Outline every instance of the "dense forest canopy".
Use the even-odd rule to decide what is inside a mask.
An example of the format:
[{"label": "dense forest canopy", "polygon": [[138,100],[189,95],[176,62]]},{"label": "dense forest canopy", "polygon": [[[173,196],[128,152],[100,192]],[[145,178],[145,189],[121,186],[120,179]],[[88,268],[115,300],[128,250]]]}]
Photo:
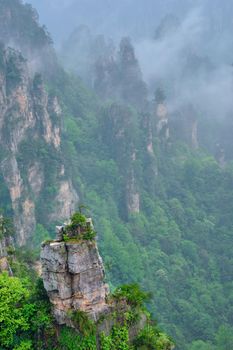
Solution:
[{"label": "dense forest canopy", "polygon": [[[0,229],[3,249],[8,244],[7,253],[14,276],[0,275],[0,311],[7,315],[7,323],[3,326],[0,312],[0,337],[3,349],[29,349],[46,345],[48,350],[55,344],[45,343],[54,333],[50,312],[50,305],[40,282],[36,281],[33,268],[37,266],[41,242],[55,237],[54,225],[61,224],[80,203],[87,205],[94,221],[99,246],[106,268],[106,277],[113,291],[120,284],[138,283],[152,294],[148,307],[161,328],[173,338],[177,350],[230,350],[233,346],[233,297],[232,293],[233,261],[232,255],[233,243],[233,159],[232,124],[233,117],[232,52],[232,3],[216,1],[190,1],[99,1],[31,1],[54,36],[57,52],[53,49],[51,35],[40,23],[37,12],[29,5],[17,0],[0,1],[0,41],[0,100],[3,107],[0,113],[0,206],[3,210],[0,223],[10,223],[5,217],[12,217],[15,224],[15,241],[25,246],[18,248],[5,234],[8,229]],[[64,329],[60,340],[62,349],[71,349],[68,344],[76,337],[70,330]],[[155,327],[146,349],[159,349],[154,337],[159,332]],[[34,338],[36,330],[41,333],[42,345]],[[124,331],[115,340],[122,336],[122,345],[127,343]],[[90,348],[85,342],[83,349],[92,349],[93,340],[90,336]],[[139,339],[135,349],[145,349]],[[13,313],[9,312],[16,305]]]}]

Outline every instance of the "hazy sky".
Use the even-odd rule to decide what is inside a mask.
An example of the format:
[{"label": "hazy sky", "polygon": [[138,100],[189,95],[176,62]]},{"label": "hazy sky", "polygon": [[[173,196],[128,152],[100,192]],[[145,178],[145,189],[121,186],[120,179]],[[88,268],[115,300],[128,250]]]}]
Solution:
[{"label": "hazy sky", "polygon": [[47,26],[53,37],[56,44],[67,38],[68,34],[76,27],[82,24],[88,25],[95,33],[106,34],[118,38],[126,34],[136,38],[144,36],[151,36],[156,27],[160,21],[165,15],[170,13],[175,14],[181,19],[194,8],[202,7],[203,11],[210,22],[212,22],[212,28],[217,31],[224,30],[225,26],[233,28],[233,21],[232,17],[233,9],[233,1],[229,0],[116,0],[25,0],[32,4],[38,11],[40,16],[41,22]]},{"label": "hazy sky", "polygon": [[[57,46],[71,33],[74,28],[84,24],[89,26],[94,34],[101,34],[118,39],[124,35],[128,35],[133,38],[136,51],[146,82],[153,85],[153,81],[174,81],[173,88],[177,90],[174,100],[169,102],[172,110],[187,102],[196,102],[201,108],[211,115],[225,115],[233,109],[232,89],[233,37],[233,1],[229,0],[91,0],[28,0],[38,10],[42,24],[46,24],[54,39]],[[184,52],[188,52],[213,63],[214,67],[210,72],[206,73],[201,71],[184,75]],[[166,14],[171,14],[177,16],[180,22],[178,30],[159,41],[153,40],[153,35],[157,26]]]},{"label": "hazy sky", "polygon": [[163,16],[167,13],[175,11],[181,14],[188,9],[190,5],[193,1],[187,0],[156,0],[68,0],[67,0],[27,0],[38,10],[42,23],[46,25],[55,39],[56,43],[65,38],[73,29],[81,24],[87,24],[93,31],[101,33],[107,33],[112,36],[117,37],[127,34],[134,36],[148,35],[152,33]]}]

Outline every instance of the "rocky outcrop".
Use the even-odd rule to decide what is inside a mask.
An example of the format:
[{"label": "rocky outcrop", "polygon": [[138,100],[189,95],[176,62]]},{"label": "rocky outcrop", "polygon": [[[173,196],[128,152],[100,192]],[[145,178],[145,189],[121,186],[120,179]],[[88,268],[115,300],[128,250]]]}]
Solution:
[{"label": "rocky outcrop", "polygon": [[66,218],[70,216],[71,212],[74,212],[76,206],[78,201],[79,201],[79,198],[73,186],[71,181],[65,180],[60,182],[59,186],[59,190],[57,195],[55,199],[54,211],[53,212],[50,216],[50,220],[52,221],[59,217],[60,218]]},{"label": "rocky outcrop", "polygon": [[37,161],[36,161],[29,167],[28,172],[28,178],[29,184],[33,193],[36,197],[38,197],[42,189],[42,188],[44,181],[44,173],[40,163]]},{"label": "rocky outcrop", "polygon": [[[48,220],[63,219],[73,211],[78,201],[78,197],[71,182],[66,176],[64,165],[60,161],[61,127],[62,111],[57,98],[48,94],[45,89],[42,78],[39,74],[31,75],[27,62],[18,51],[4,48],[1,44],[0,49],[0,165],[0,174],[3,178],[9,193],[10,204],[14,212],[14,221],[17,241],[19,245],[25,244],[33,233],[35,229],[36,221],[37,204],[43,200],[42,192],[56,185],[58,190],[50,200],[57,198],[58,206],[55,217],[52,212],[53,208],[48,213]],[[52,169],[48,158],[57,159]],[[54,173],[53,178],[48,179],[48,174]]]},{"label": "rocky outcrop", "polygon": [[[96,240],[87,240],[75,239],[70,239],[69,242],[59,241],[46,242],[42,244],[41,255],[42,276],[44,285],[52,305],[52,311],[56,321],[59,326],[65,325],[73,328],[80,333],[80,325],[76,320],[77,315],[85,315],[96,325],[96,344],[98,350],[102,349],[100,343],[101,333],[110,336],[114,326],[122,326],[127,324],[130,344],[135,339],[140,331],[145,327],[148,322],[148,317],[141,309],[134,310],[125,297],[117,298],[110,294],[108,285],[104,281],[105,276],[103,263],[98,251]],[[132,323],[128,324],[127,316],[136,311],[137,317]]]},{"label": "rocky outcrop", "polygon": [[144,110],[147,103],[148,96],[147,88],[143,78],[139,63],[136,57],[134,48],[129,38],[125,37],[120,42],[119,48],[116,48],[112,40],[105,40],[104,36],[94,36],[86,25],[75,29],[65,44],[62,49],[63,62],[69,70],[76,71],[89,86],[94,89],[99,96],[105,100],[114,100],[124,104],[130,104],[140,110]]},{"label": "rocky outcrop", "polygon": [[[74,331],[86,337],[90,334],[96,338],[96,348],[100,350],[104,348],[102,342],[103,338],[108,337],[113,340],[111,344],[114,348],[114,331],[123,327],[128,337],[128,344],[131,345],[146,326],[151,326],[152,322],[141,301],[143,294],[136,285],[125,285],[117,289],[114,293],[110,294],[108,286],[104,281],[104,268],[103,263],[98,251],[97,243],[94,238],[86,240],[85,235],[93,229],[92,220],[83,216],[81,212],[77,212],[71,217],[70,221],[62,226],[57,226],[57,235],[56,240],[48,242],[43,242],[41,250],[41,256],[42,276],[44,285],[52,305],[52,310],[59,330],[65,325],[74,329]],[[165,344],[161,349],[173,350],[173,345],[168,338],[163,339],[163,334],[158,333],[153,335],[155,341],[159,344]]]},{"label": "rocky outcrop", "polygon": [[97,321],[102,314],[107,312],[108,306],[106,302],[106,298],[109,292],[108,286],[104,281],[104,267],[95,241],[73,241],[69,242],[52,242],[43,244],[41,253],[42,273],[45,288],[48,293],[51,302],[53,306],[53,312],[58,324],[64,324],[71,325],[70,313],[79,310],[85,311],[92,320]]},{"label": "rocky outcrop", "polygon": [[24,185],[20,170],[15,156],[11,156],[11,157],[4,159],[1,164],[2,170],[3,175],[10,194],[11,203],[14,214],[14,222],[17,235],[16,238],[19,244],[24,244],[29,236],[34,230],[36,222],[35,219],[35,207],[34,203],[30,197],[29,192],[26,186]]}]

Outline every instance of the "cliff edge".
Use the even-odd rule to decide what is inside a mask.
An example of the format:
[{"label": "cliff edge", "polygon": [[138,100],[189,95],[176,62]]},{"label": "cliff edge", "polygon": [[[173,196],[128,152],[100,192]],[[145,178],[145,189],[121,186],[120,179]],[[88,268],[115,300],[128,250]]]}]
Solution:
[{"label": "cliff edge", "polygon": [[[41,253],[42,275],[44,285],[52,305],[52,309],[59,331],[66,329],[74,331],[73,338],[78,339],[77,348],[88,349],[91,341],[94,349],[102,350],[111,348],[116,349],[139,349],[149,342],[153,345],[152,349],[173,350],[173,344],[169,338],[162,333],[155,327],[149,315],[145,310],[143,304],[148,299],[148,293],[141,291],[136,284],[123,286],[116,289],[114,293],[110,294],[108,286],[105,282],[104,266],[98,250],[94,228],[91,219],[85,217],[80,211],[73,215],[68,223],[57,227],[57,236],[55,240],[42,243]],[[81,342],[88,342],[85,347],[81,347]]]},{"label": "cliff edge", "polygon": [[104,267],[95,241],[84,241],[62,242],[49,242],[42,245],[41,257],[44,286],[47,291],[48,295],[53,306],[54,315],[58,324],[70,324],[69,311],[73,311],[80,310],[85,312],[93,321],[97,321],[102,314],[108,310],[108,306],[106,303],[106,298],[109,292],[108,286],[104,281]]}]

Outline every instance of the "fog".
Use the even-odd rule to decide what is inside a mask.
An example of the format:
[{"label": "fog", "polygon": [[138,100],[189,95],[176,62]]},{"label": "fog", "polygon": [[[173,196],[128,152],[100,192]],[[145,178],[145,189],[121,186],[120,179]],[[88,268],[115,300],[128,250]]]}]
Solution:
[{"label": "fog", "polygon": [[168,93],[168,103],[170,111],[178,110],[183,104],[192,103],[202,114],[220,117],[227,116],[233,109],[233,101],[232,97],[233,85],[232,64],[233,42],[226,29],[214,25],[211,19],[207,17],[204,6],[194,6],[179,22],[178,27],[155,40],[151,38],[147,38],[136,42],[136,53],[138,58],[146,81],[153,92],[157,84],[161,84]]},{"label": "fog", "polygon": [[25,0],[36,7],[40,15],[42,23],[46,25],[58,44],[63,39],[76,27],[82,24],[88,25],[94,31],[118,37],[125,34],[135,37],[140,36],[147,36],[153,33],[156,26],[165,15],[169,13],[173,13],[181,18],[187,14],[191,9],[199,6],[203,7],[205,14],[212,23],[212,27],[217,33],[233,27],[233,22],[231,16],[233,8],[233,3],[227,0],[223,1],[219,0],[120,0],[116,1],[110,0]]},{"label": "fog", "polygon": [[[224,117],[233,111],[232,93],[233,31],[233,21],[231,17],[233,10],[233,3],[229,1],[209,0],[123,0],[116,1],[106,0],[30,0],[39,12],[42,23],[46,25],[55,40],[55,45],[59,50],[62,43],[67,39],[74,29],[83,24],[89,27],[92,35],[103,34],[107,39],[112,38],[117,44],[122,36],[130,36],[133,42],[138,60],[142,70],[144,79],[149,87],[150,97],[153,98],[154,91],[159,86],[165,89],[168,107],[171,112],[177,110],[185,104],[191,103],[199,110],[200,114],[220,118]],[[169,31],[169,22],[168,30],[163,33],[163,25],[166,30],[166,16],[175,19],[176,26]],[[85,62],[87,53],[79,52],[74,48],[73,58],[75,62],[75,55],[79,55],[79,62]],[[85,72],[90,69],[84,67]],[[162,34],[157,35],[162,29]]]},{"label": "fog", "polygon": [[61,40],[65,38],[74,28],[82,24],[88,25],[94,31],[103,34],[107,33],[114,38],[118,38],[126,34],[135,37],[139,37],[151,34],[155,27],[166,13],[172,11],[177,11],[183,14],[189,7],[190,0],[120,0],[116,1],[110,0],[31,0],[30,3],[37,8],[42,21],[48,28],[55,39],[56,44],[59,44]]}]

